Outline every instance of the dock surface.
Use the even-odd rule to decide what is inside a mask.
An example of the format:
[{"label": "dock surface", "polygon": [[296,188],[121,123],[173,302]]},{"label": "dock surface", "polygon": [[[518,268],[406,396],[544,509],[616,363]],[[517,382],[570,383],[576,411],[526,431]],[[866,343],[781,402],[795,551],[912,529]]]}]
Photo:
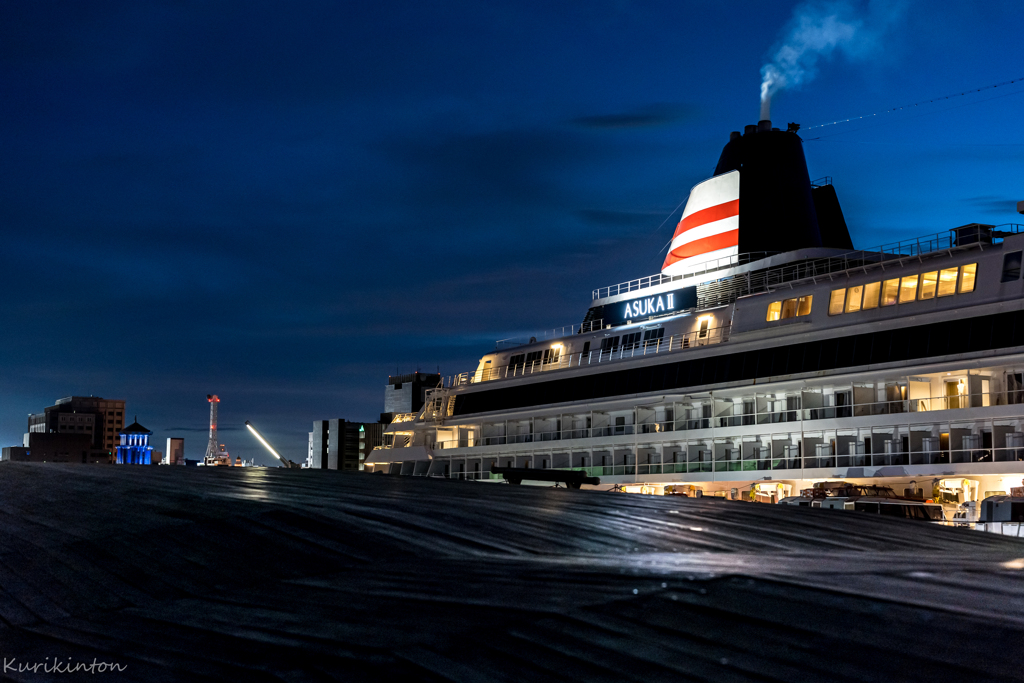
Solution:
[{"label": "dock surface", "polygon": [[52,659],[117,662],[127,668],[115,675],[6,673],[13,680],[234,681],[767,681],[1024,681],[1024,541],[963,529],[857,513],[738,502],[318,471],[269,469],[49,465],[0,463],[0,657],[30,663]]}]

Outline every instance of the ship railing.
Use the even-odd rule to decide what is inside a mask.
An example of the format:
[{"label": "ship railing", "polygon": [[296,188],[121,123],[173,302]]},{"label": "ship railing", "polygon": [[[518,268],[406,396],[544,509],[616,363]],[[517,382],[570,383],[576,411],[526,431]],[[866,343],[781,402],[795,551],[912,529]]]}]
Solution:
[{"label": "ship railing", "polygon": [[[799,397],[772,401],[767,395],[755,395],[742,403],[761,407],[752,412],[710,415],[711,405],[673,402],[669,409],[670,419],[641,418],[640,423],[581,426],[583,422],[607,415],[603,413],[566,414],[557,418],[536,419],[526,433],[505,433],[506,429],[526,429],[526,426],[484,425],[483,435],[474,436],[474,442],[446,442],[443,447],[492,446],[674,432],[688,432],[721,428],[789,423],[801,431],[822,429],[810,426],[821,420],[858,419],[869,416],[927,412],[934,414],[934,424],[917,422],[915,441],[910,443],[907,424],[873,426],[871,434],[861,434],[855,439],[845,441],[839,433],[831,444],[822,444],[830,450],[826,453],[805,454],[806,458],[839,458],[839,462],[847,462],[846,457],[869,455],[863,451],[873,449],[862,439],[872,439],[874,458],[860,464],[874,465],[888,451],[909,456],[911,462],[894,464],[932,464],[966,462],[1015,461],[1024,456],[1024,434],[1009,432],[1003,438],[1006,445],[993,449],[991,436],[985,437],[983,433],[954,436],[950,450],[950,424],[985,419],[978,416],[960,417],[962,410],[1017,405],[1024,407],[1024,389],[1008,391],[926,397],[801,408]],[[546,429],[554,419],[564,419],[564,428]],[[847,453],[851,443],[859,453]],[[730,405],[729,400],[715,405]],[[849,429],[841,425],[837,429]]]},{"label": "ship railing", "polygon": [[[930,412],[985,407],[1009,404],[1024,404],[1024,389],[1005,392],[984,392],[918,397],[907,399],[889,399],[867,402],[853,402],[802,408],[803,396],[824,398],[816,392],[804,392],[802,397],[789,397],[785,399],[775,399],[767,395],[756,395],[743,402],[752,406],[754,410],[742,410],[742,404],[737,403],[714,416],[678,420],[677,429],[709,429],[712,423],[719,428],[778,423],[835,419],[919,412]],[[832,402],[836,401],[835,396],[843,394],[833,394]]]},{"label": "ship railing", "polygon": [[538,342],[592,332],[603,328],[603,319],[592,319],[579,324],[571,325],[554,328],[532,335],[528,338],[521,337],[502,339],[495,342],[496,350],[506,349]]},{"label": "ship railing", "polygon": [[[868,250],[854,250],[834,256],[808,260],[765,270],[752,277],[747,288],[740,295],[755,291],[762,291],[767,287],[830,275],[906,258],[914,258],[927,254],[956,249],[983,248],[987,245],[1000,243],[1005,235],[1024,233],[1024,224],[1008,223],[992,226],[966,226],[937,233],[886,244]],[[593,290],[593,299],[599,299],[689,277],[692,274],[669,276],[658,274],[620,284]],[[751,254],[744,262],[756,260],[779,252],[759,253]],[[721,269],[728,266],[717,266],[695,273],[700,274]],[[741,254],[733,258],[741,260],[748,255]]]},{"label": "ship railing", "polygon": [[561,429],[543,431],[539,430],[530,433],[485,435],[478,439],[478,445],[489,446],[569,440],[656,433],[673,431],[675,422],[671,421],[637,423],[635,424],[611,425],[592,427],[569,427]]},{"label": "ship railing", "polygon": [[440,450],[472,447],[482,445],[477,439],[461,438],[460,439],[448,440],[439,440],[434,442],[430,447],[434,450]]},{"label": "ship railing", "polygon": [[[792,454],[772,453],[768,448],[754,449],[741,455],[740,449],[724,449],[713,456],[710,448],[688,453],[680,453],[674,462],[638,465],[640,474],[778,470],[779,469],[873,467],[954,464],[974,464],[1016,462],[1024,462],[1024,446],[1015,447],[985,448],[980,447],[926,450],[904,450],[900,448],[883,452],[840,455],[834,454],[800,454],[801,449],[795,446]],[[436,451],[490,445],[510,445],[516,443],[540,443],[544,441],[537,435],[511,435],[507,437],[488,437],[474,441],[464,439],[436,442],[433,447]],[[596,430],[588,430],[594,437],[611,435]]]},{"label": "ship railing", "polygon": [[463,373],[447,378],[448,387],[521,377],[552,371],[583,367],[696,348],[728,341],[730,325],[726,324],[716,328],[709,328],[671,336],[667,339],[639,341],[604,349],[596,349],[585,352],[549,354],[547,359],[539,359],[531,362],[484,368],[471,373]]},{"label": "ship railing", "polygon": [[857,250],[834,256],[800,262],[767,270],[752,279],[748,291],[752,292],[809,279],[813,280],[820,277],[831,276],[848,271],[861,269],[908,258],[915,258],[928,254],[959,249],[980,247],[998,242],[1002,239],[994,233],[1013,234],[1022,232],[1020,224],[1004,224],[991,230],[978,228],[962,228],[887,244],[866,250]]},{"label": "ship railing", "polygon": [[596,300],[640,290],[672,282],[680,281],[719,270],[723,270],[747,263],[763,259],[782,252],[769,251],[743,253],[711,260],[697,264],[692,271],[673,275],[656,274],[593,290],[591,299]]},{"label": "ship railing", "polygon": [[[636,463],[633,455],[617,456],[626,463],[574,467],[544,468],[549,469],[585,471],[590,476],[640,476],[735,472],[749,472],[753,473],[815,469],[842,469],[854,467],[898,467],[957,464],[973,464],[980,465],[1011,462],[1024,462],[1024,448],[954,449],[935,453],[923,452],[895,452],[840,456],[803,456],[795,446],[793,452],[768,454],[754,452],[742,455],[737,451],[713,455],[711,450],[692,450],[688,453],[679,453],[673,461]],[[473,478],[484,479],[501,477],[488,477],[486,468],[458,471],[457,467],[449,470],[449,477],[462,479]],[[510,459],[523,459],[537,466],[540,456],[520,456],[509,454]],[[957,503],[953,500],[936,499],[937,503]],[[549,454],[543,457],[551,462]]]},{"label": "ship railing", "polygon": [[987,522],[977,521],[969,522],[965,520],[960,520],[955,519],[947,521],[946,525],[953,526],[967,527],[975,530],[1007,536],[1012,536],[1018,538],[1024,537],[1024,523],[1017,521]]}]

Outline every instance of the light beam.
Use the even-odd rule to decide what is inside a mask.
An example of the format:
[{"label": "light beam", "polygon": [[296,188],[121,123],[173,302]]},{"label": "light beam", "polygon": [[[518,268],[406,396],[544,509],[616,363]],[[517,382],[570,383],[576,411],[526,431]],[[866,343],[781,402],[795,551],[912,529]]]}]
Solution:
[{"label": "light beam", "polygon": [[274,449],[253,426],[249,421],[245,421],[245,425],[249,430],[270,453],[279,460],[283,460],[279,454]]}]

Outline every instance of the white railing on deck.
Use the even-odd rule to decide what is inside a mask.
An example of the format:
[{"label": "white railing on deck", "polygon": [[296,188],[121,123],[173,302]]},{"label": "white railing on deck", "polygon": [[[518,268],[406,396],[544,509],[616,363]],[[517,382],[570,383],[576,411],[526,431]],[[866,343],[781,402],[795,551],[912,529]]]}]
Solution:
[{"label": "white railing on deck", "polygon": [[689,333],[674,335],[666,339],[643,341],[618,346],[612,349],[596,349],[585,353],[581,352],[561,355],[557,360],[549,362],[538,360],[528,364],[507,365],[464,373],[446,378],[446,386],[454,386],[521,377],[543,372],[580,367],[636,358],[645,356],[679,351],[728,341],[730,325]]},{"label": "white railing on deck", "polygon": [[530,336],[528,339],[520,337],[497,340],[495,346],[497,350],[514,347],[547,340],[567,337],[603,329],[603,319],[594,319],[580,324],[568,325],[543,331]]},{"label": "white railing on deck", "polygon": [[597,300],[684,279],[762,259],[781,252],[751,252],[710,260],[696,265],[692,271],[675,275],[665,275],[661,273],[593,290],[592,299]]},{"label": "white railing on deck", "polygon": [[[778,267],[764,272],[764,280],[768,285],[853,269],[884,262],[958,248],[983,247],[987,244],[998,244],[1004,235],[1024,232],[1024,225],[1011,223],[971,230],[970,226],[887,244],[869,250],[854,250],[831,257],[826,257]],[[749,254],[742,254],[707,262],[707,266],[691,273],[669,276],[658,274],[607,287],[593,290],[592,298],[596,300],[691,277],[697,275],[764,258],[779,252],[756,252]]]}]

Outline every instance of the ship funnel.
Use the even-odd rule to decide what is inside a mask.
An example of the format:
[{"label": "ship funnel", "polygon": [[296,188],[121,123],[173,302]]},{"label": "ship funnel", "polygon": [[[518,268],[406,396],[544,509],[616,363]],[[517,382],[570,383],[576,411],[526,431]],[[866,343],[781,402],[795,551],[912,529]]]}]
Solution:
[{"label": "ship funnel", "polygon": [[714,259],[723,265],[742,254],[748,262],[770,254],[820,247],[852,250],[853,246],[835,191],[830,182],[811,184],[801,141],[792,123],[787,131],[773,130],[769,119],[754,125],[746,125],[742,136],[733,134],[722,152],[713,177],[697,185],[692,189],[662,269],[663,273],[673,275],[706,269]]}]

